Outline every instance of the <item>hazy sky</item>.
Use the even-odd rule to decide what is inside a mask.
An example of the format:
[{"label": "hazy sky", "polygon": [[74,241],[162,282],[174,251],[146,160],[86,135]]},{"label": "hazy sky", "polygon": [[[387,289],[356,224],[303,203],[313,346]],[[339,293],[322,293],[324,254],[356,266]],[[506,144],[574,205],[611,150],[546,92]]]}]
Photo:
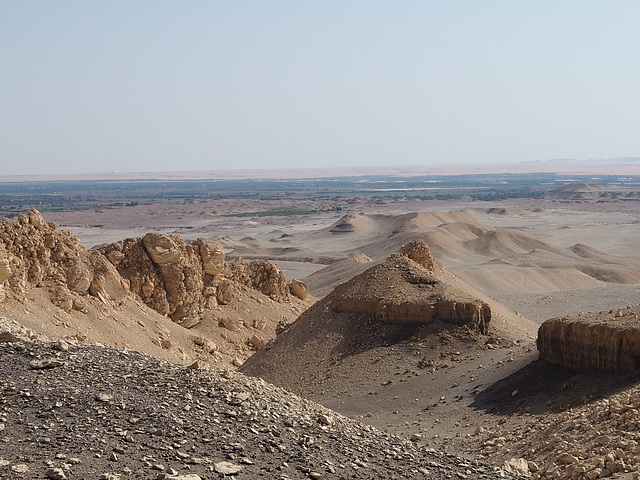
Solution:
[{"label": "hazy sky", "polygon": [[279,0],[177,1],[6,1],[0,1],[0,175],[14,174],[194,170],[241,168],[469,164],[573,158],[585,159],[640,155],[640,1],[449,1],[330,1]]}]

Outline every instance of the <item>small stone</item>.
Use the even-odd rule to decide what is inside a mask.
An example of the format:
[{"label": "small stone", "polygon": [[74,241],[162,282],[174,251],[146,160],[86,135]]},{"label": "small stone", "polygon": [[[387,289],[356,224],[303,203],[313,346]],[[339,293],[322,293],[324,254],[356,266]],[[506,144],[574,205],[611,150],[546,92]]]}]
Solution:
[{"label": "small stone", "polygon": [[323,425],[330,426],[334,424],[335,422],[334,418],[332,416],[322,413],[324,414],[319,415],[318,420],[319,423]]},{"label": "small stone", "polygon": [[21,474],[28,473],[29,469],[27,465],[25,464],[16,464],[11,466],[11,471],[15,473],[19,473]]},{"label": "small stone", "polygon": [[57,367],[64,365],[64,363],[58,359],[53,357],[47,357],[45,358],[32,360],[29,364],[31,369],[49,369]]},{"label": "small stone", "polygon": [[54,480],[63,480],[67,479],[67,478],[64,472],[61,468],[49,468],[46,472],[47,479],[48,478]]},{"label": "small stone", "polygon": [[94,396],[94,398],[97,400],[101,402],[107,403],[113,400],[113,396],[110,395],[105,393],[99,393]]},{"label": "small stone", "polygon": [[120,480],[120,474],[116,473],[106,472],[102,474],[101,474],[99,478],[101,480]]},{"label": "small stone", "polygon": [[63,340],[59,340],[54,344],[54,348],[59,351],[64,352],[68,351],[70,347],[69,343]]},{"label": "small stone", "polygon": [[214,465],[215,471],[224,475],[236,475],[241,472],[243,468],[241,465],[237,465],[231,462],[226,461],[222,461],[217,463]]}]

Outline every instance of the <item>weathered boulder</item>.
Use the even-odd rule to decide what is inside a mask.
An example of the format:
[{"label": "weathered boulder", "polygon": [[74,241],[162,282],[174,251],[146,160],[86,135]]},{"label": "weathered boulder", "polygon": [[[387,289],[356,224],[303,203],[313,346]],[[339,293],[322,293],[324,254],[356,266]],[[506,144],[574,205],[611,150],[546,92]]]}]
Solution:
[{"label": "weathered boulder", "polygon": [[280,268],[276,265],[264,260],[254,260],[247,263],[238,258],[237,260],[227,265],[227,276],[244,285],[257,290],[264,294],[276,299],[281,299],[285,298],[289,295],[290,289],[289,283]]},{"label": "weathered boulder", "polygon": [[539,327],[537,345],[541,359],[569,367],[588,370],[602,370],[619,373],[627,373],[640,369],[640,320],[638,320],[638,307],[596,314],[560,317],[549,319]]},{"label": "weathered boulder", "polygon": [[398,253],[409,258],[417,263],[428,271],[433,273],[442,269],[442,267],[433,256],[431,251],[426,242],[421,239],[416,239],[401,247]]},{"label": "weathered boulder", "polygon": [[203,267],[206,274],[216,276],[222,274],[225,262],[225,255],[221,245],[210,240],[200,238],[196,240],[200,250]]},{"label": "weathered boulder", "polygon": [[102,255],[96,251],[88,251],[89,259],[93,272],[93,276],[89,288],[89,293],[106,303],[109,301],[119,301],[125,298],[129,291],[129,286],[127,281],[123,279],[113,265]]},{"label": "weathered boulder", "polygon": [[4,244],[0,244],[0,283],[1,283],[10,278],[12,273],[6,249]]},{"label": "weathered boulder", "polygon": [[99,251],[110,261],[121,276],[128,281],[130,290],[139,296],[148,306],[176,322],[185,326],[195,324],[204,305],[204,272],[197,244],[189,244],[180,237],[156,233],[150,233],[141,238],[131,238],[100,247]]}]

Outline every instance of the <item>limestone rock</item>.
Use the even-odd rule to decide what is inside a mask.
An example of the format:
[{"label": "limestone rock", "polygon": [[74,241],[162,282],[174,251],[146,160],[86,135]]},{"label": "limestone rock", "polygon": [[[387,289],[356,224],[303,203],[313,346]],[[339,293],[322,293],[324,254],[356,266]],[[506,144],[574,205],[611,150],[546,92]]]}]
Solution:
[{"label": "limestone rock", "polygon": [[200,250],[203,267],[206,274],[215,276],[219,275],[223,272],[225,260],[225,255],[221,245],[210,240],[200,238],[196,240]]},{"label": "limestone rock", "polygon": [[[248,263],[239,259],[225,264],[222,246],[212,241],[203,239],[187,242],[181,237],[155,233],[150,233],[141,238],[131,238],[100,247],[99,252],[110,261],[121,276],[128,282],[130,290],[139,296],[148,306],[178,323],[188,328],[198,323],[206,310],[231,303],[242,286],[252,288],[279,301],[288,301],[290,297],[289,284],[279,267],[265,260],[256,260]],[[108,290],[107,286],[99,285]]]},{"label": "limestone rock", "polygon": [[638,370],[640,366],[640,322],[637,318],[639,313],[629,308],[598,315],[553,318],[543,323],[540,327],[538,333],[537,345],[542,359],[569,367],[590,370],[602,370],[620,373],[626,373]]},{"label": "limestone rock", "polygon": [[308,297],[309,290],[308,286],[303,282],[299,281],[295,279],[292,279],[290,288],[292,295],[293,295],[302,300],[304,300]]},{"label": "limestone rock", "polygon": [[4,244],[0,244],[0,284],[11,277],[12,273],[7,253],[6,249]]},{"label": "limestone rock", "polygon": [[276,265],[264,260],[254,260],[247,263],[239,259],[228,265],[229,277],[243,284],[275,299],[281,299],[286,298],[289,294],[289,285],[281,269]]},{"label": "limestone rock", "polygon": [[103,256],[95,251],[89,251],[89,257],[93,270],[93,278],[89,287],[89,293],[94,296],[102,300],[120,301],[129,293],[128,284],[120,275],[113,265]]},{"label": "limestone rock", "polygon": [[43,286],[49,288],[51,301],[66,311],[77,310],[84,310],[84,303],[80,298],[85,295],[102,296],[106,301],[121,299],[128,291],[119,274],[96,252],[88,252],[70,232],[57,230],[54,224],[45,222],[39,211],[32,209],[26,215],[19,215],[16,221],[0,220],[0,283],[8,280],[8,291],[18,295],[23,294],[28,286]]},{"label": "limestone rock", "polygon": [[429,247],[423,239],[417,239],[401,247],[398,253],[407,257],[414,261],[430,272],[435,272],[443,267],[434,258]]},{"label": "limestone rock", "polygon": [[235,464],[231,462],[225,461],[215,463],[214,467],[215,471],[221,474],[226,475],[236,475],[242,471],[243,467],[240,465]]},{"label": "limestone rock", "polygon": [[508,472],[517,474],[529,477],[531,476],[531,472],[529,468],[529,464],[526,459],[522,458],[511,458],[503,463],[502,469]]}]

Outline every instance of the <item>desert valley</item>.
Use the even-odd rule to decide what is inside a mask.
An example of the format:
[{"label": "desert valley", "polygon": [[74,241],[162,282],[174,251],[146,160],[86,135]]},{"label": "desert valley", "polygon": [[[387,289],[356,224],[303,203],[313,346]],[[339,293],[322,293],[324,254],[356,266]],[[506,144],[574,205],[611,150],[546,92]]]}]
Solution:
[{"label": "desert valley", "polygon": [[35,178],[2,182],[3,213],[0,228],[0,474],[2,478],[92,479],[333,478],[640,478],[640,320],[640,250],[640,185],[634,176],[567,173],[421,177],[376,172],[367,176],[246,179],[85,179],[71,183]]}]

